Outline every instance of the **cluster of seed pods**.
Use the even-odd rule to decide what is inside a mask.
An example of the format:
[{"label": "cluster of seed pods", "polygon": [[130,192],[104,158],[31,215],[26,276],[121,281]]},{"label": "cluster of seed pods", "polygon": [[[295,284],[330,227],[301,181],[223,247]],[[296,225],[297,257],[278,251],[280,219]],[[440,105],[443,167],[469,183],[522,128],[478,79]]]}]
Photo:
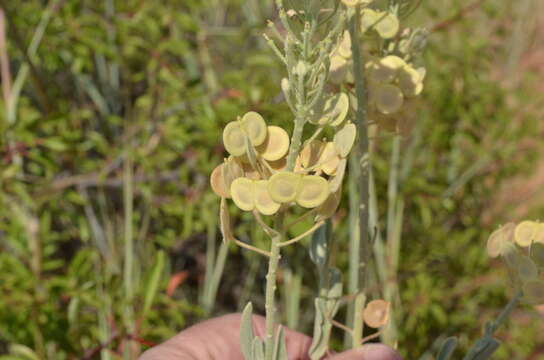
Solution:
[{"label": "cluster of seed pods", "polygon": [[231,199],[243,212],[256,210],[263,215],[274,215],[281,207],[295,204],[308,209],[318,208],[317,217],[321,219],[332,216],[340,201],[340,189],[346,166],[346,158],[354,144],[356,133],[356,125],[345,121],[349,108],[347,95],[341,94],[324,101],[323,108],[310,121],[319,126],[329,125],[336,127],[333,141],[314,140],[306,143],[297,158],[293,172],[286,169],[286,159],[290,143],[288,134],[282,127],[268,126],[262,116],[255,112],[249,112],[241,118],[226,125],[223,132],[223,141],[225,148],[230,155],[225,161],[213,170],[210,181],[213,191],[222,198]]},{"label": "cluster of seed pods", "polygon": [[[395,14],[366,7],[361,12],[361,31],[366,38],[378,37],[390,45],[384,49],[379,49],[372,46],[375,42],[366,40],[365,44],[372,44],[363,48],[365,65],[365,75],[367,82],[370,117],[376,120],[385,120],[402,114],[402,110],[409,101],[419,95],[423,89],[423,83],[426,72],[423,67],[416,68],[412,62],[411,45],[417,32],[407,29],[401,33],[399,20]],[[331,80],[336,84],[353,82],[351,43],[349,32],[345,32],[330,56],[330,66]],[[351,0],[345,1],[346,5],[359,4],[368,5],[370,1]]]},{"label": "cluster of seed pods", "polygon": [[544,304],[544,223],[532,221],[523,221],[518,224],[508,223],[501,227],[491,234],[487,242],[487,251],[489,256],[494,258],[502,255],[510,271],[512,281],[514,286],[522,290],[524,300],[531,304]]}]

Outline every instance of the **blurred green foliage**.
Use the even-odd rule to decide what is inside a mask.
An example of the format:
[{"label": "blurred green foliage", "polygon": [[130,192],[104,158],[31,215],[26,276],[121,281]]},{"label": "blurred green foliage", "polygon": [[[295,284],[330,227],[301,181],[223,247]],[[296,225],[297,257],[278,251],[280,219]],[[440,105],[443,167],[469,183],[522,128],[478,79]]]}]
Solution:
[{"label": "blurred green foliage", "polygon": [[[209,259],[219,258],[214,243],[219,241],[216,216],[218,201],[208,189],[207,176],[224,155],[219,136],[224,124],[250,109],[259,111],[271,122],[288,124],[288,112],[279,95],[280,65],[261,38],[266,18],[275,18],[271,2],[231,0],[137,1],[33,0],[29,1],[0,1],[7,24],[7,50],[13,86],[18,73],[27,65],[30,70],[16,108],[15,120],[9,120],[6,93],[0,105],[0,350],[0,359],[116,359],[126,352],[133,355],[151,344],[165,339],[186,326],[211,315],[203,304],[203,289],[209,278]],[[530,171],[537,151],[524,153],[519,162],[520,141],[535,135],[539,124],[528,110],[536,99],[522,82],[514,93],[501,86],[495,75],[509,51],[510,33],[503,28],[512,22],[513,4],[487,3],[432,34],[426,56],[428,79],[413,131],[405,140],[404,161],[413,161],[412,170],[404,176],[400,189],[406,205],[399,281],[402,309],[399,347],[408,360],[422,354],[439,334],[459,336],[464,349],[480,334],[482,323],[496,314],[506,301],[506,275],[487,261],[483,244],[490,231],[509,216],[507,209],[486,220],[483,216],[500,186],[513,177]],[[257,310],[262,311],[263,263],[253,255],[231,249],[212,314],[237,311],[251,295]],[[499,335],[505,343],[496,358],[523,359],[530,355],[543,326],[527,319],[535,310],[523,309]],[[302,309],[311,309],[315,277],[302,245],[285,255],[280,281],[301,281],[292,275],[302,277]],[[449,7],[426,1],[411,21],[431,26],[454,15],[467,1],[454,1]],[[389,138],[379,140],[374,163],[381,211],[385,210]],[[335,259],[340,268],[347,269],[347,218],[343,209],[336,219]],[[237,219],[239,237],[259,242],[265,238],[242,213]],[[308,332],[313,314],[307,310],[290,323]],[[26,48],[43,32],[36,54],[26,56]]]}]

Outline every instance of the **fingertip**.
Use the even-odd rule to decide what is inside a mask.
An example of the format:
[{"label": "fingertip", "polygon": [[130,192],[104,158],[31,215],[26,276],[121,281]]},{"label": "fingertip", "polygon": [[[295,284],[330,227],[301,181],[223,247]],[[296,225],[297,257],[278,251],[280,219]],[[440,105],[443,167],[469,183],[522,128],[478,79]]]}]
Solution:
[{"label": "fingertip", "polygon": [[331,359],[336,360],[398,360],[402,360],[402,358],[395,350],[390,347],[383,344],[367,344],[360,348],[347,351],[333,356]]}]

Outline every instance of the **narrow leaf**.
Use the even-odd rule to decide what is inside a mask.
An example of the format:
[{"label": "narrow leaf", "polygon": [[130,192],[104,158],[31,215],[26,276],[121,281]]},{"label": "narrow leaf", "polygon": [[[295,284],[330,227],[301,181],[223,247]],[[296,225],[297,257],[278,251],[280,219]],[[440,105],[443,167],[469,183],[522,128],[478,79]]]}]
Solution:
[{"label": "narrow leaf", "polygon": [[242,315],[240,329],[240,340],[241,350],[246,360],[255,360],[252,358],[253,350],[253,342],[256,337],[254,336],[252,322],[252,304],[253,303],[249,302],[244,309]]},{"label": "narrow leaf", "polygon": [[157,293],[162,273],[164,268],[165,256],[163,251],[159,251],[156,256],[155,263],[152,268],[150,277],[146,286],[144,298],[144,302],[142,314],[142,318],[146,318],[145,317],[150,308]]},{"label": "narrow leaf", "polygon": [[445,339],[439,351],[437,356],[437,360],[449,360],[453,354],[457,346],[458,342],[457,338],[455,337],[450,337],[446,339]]}]

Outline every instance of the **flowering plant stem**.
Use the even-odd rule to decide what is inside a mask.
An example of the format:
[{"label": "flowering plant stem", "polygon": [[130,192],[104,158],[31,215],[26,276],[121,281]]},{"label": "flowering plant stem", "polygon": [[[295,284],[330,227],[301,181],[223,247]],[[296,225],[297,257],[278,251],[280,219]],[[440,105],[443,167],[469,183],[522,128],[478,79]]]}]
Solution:
[{"label": "flowering plant stem", "polygon": [[370,248],[368,226],[369,174],[369,146],[366,101],[365,84],[363,72],[363,61],[359,41],[360,16],[361,6],[359,5],[348,10],[349,31],[352,43],[353,70],[356,88],[357,110],[355,119],[358,129],[358,152],[357,156],[359,161],[359,236],[353,236],[350,245],[350,275],[350,292],[357,294],[349,312],[353,317],[348,320],[352,329],[351,348],[360,347],[363,336],[363,323],[362,310],[365,306],[368,269],[368,264],[370,257]]}]

